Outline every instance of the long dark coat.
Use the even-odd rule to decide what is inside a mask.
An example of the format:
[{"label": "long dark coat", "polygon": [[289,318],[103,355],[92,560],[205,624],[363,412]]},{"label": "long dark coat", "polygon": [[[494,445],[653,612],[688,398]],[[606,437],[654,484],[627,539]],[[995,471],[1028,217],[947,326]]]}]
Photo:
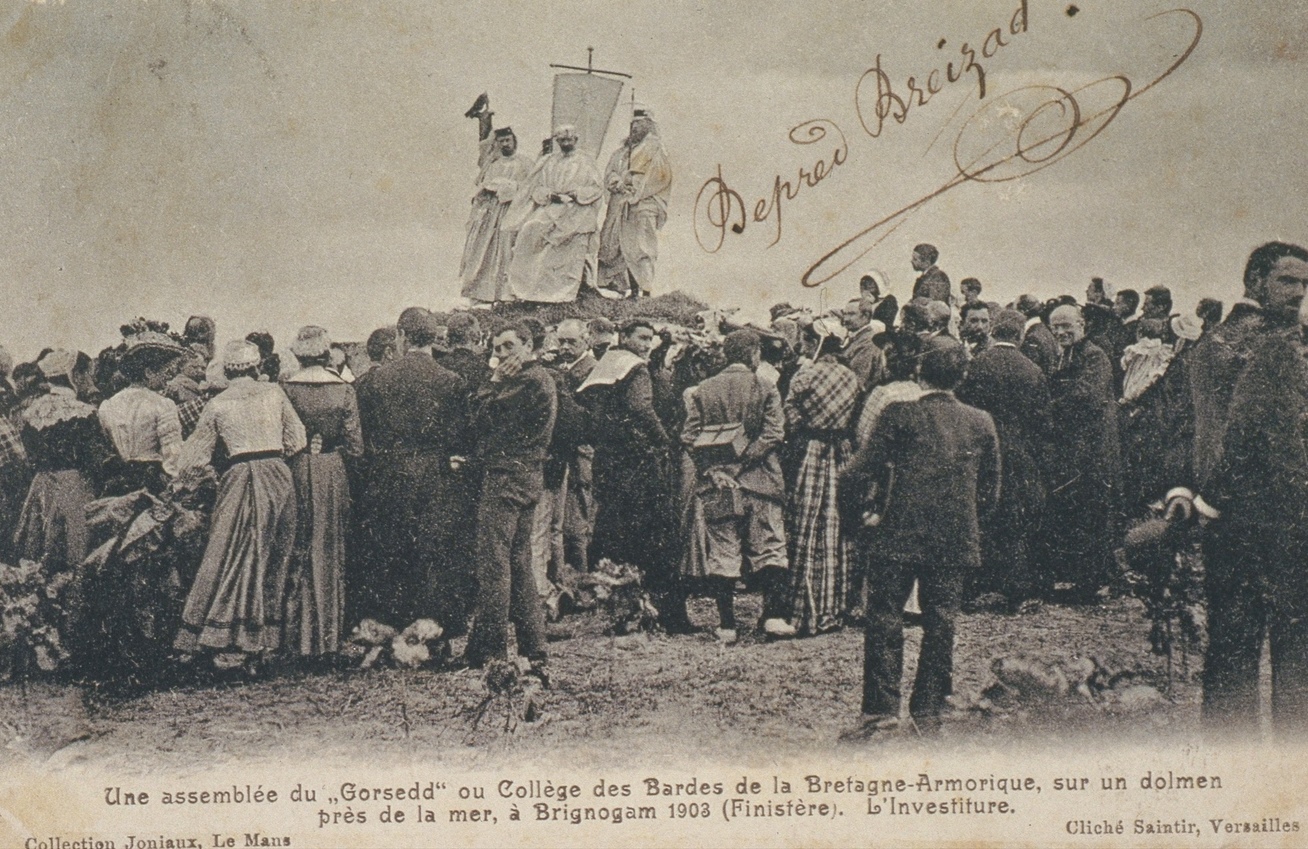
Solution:
[{"label": "long dark coat", "polygon": [[356,393],[366,451],[364,485],[358,501],[363,540],[361,550],[371,552],[373,573],[360,591],[358,614],[376,616],[401,628],[418,616],[434,616],[448,629],[462,629],[473,578],[468,561],[473,529],[469,511],[472,497],[467,480],[450,468],[450,455],[466,453],[468,391],[464,380],[425,353],[413,352],[374,368],[356,382]]},{"label": "long dark coat", "polygon": [[969,364],[966,378],[956,391],[958,400],[990,413],[997,430],[1003,464],[1001,495],[993,519],[1017,528],[1032,529],[1039,523],[1046,499],[1044,468],[1047,456],[1050,425],[1050,395],[1047,381],[1041,370],[1015,347],[1003,345],[985,350]]},{"label": "long dark coat", "polygon": [[1249,362],[1233,388],[1222,458],[1203,497],[1222,514],[1215,526],[1229,539],[1249,539],[1274,556],[1257,558],[1262,574],[1248,576],[1262,583],[1269,598],[1301,615],[1308,609],[1308,566],[1304,558],[1308,553],[1308,444],[1305,440],[1305,424],[1308,420],[1308,364],[1302,353],[1302,345],[1288,331],[1265,334],[1252,350]]},{"label": "long dark coat", "polygon": [[1190,396],[1189,410],[1192,416],[1193,450],[1189,458],[1188,467],[1181,471],[1174,485],[1189,486],[1201,494],[1221,460],[1233,392],[1238,378],[1248,364],[1255,344],[1262,338],[1266,323],[1263,313],[1256,305],[1240,302],[1234,305],[1224,320],[1196,343],[1187,382]]},{"label": "long dark coat", "polygon": [[1046,564],[1053,581],[1074,581],[1082,591],[1090,591],[1107,577],[1119,525],[1120,472],[1120,448],[1112,370],[1106,354],[1085,338],[1065,351],[1059,367],[1050,381],[1052,433],[1048,483],[1049,493],[1045,526]]},{"label": "long dark coat", "polygon": [[648,367],[640,363],[614,384],[586,386],[579,394],[579,401],[589,412],[591,444],[594,448],[593,470],[597,512],[591,551],[592,563],[604,558],[641,567],[655,589],[670,576],[675,542],[675,514],[669,474],[669,438],[655,409],[653,386]]}]

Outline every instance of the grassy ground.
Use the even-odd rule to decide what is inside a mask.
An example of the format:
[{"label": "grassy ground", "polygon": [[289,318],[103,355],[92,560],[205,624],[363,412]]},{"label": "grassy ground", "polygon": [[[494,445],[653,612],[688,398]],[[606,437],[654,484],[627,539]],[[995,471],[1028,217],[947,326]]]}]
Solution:
[{"label": "grassy ground", "polygon": [[[809,639],[769,643],[747,633],[737,645],[724,646],[711,634],[605,636],[602,616],[588,613],[551,626],[551,688],[538,694],[540,718],[523,722],[521,701],[493,700],[478,723],[473,716],[488,694],[479,671],[377,670],[285,675],[255,682],[183,687],[116,702],[85,698],[77,688],[47,684],[0,688],[0,735],[8,738],[0,762],[42,760],[68,745],[57,757],[123,770],[188,769],[313,752],[317,757],[430,757],[471,769],[563,751],[619,766],[690,756],[745,759],[823,753],[844,745],[838,737],[859,719],[862,633],[850,629]],[[959,621],[955,660],[955,700],[965,708],[949,716],[939,734],[946,745],[991,747],[1012,739],[1063,741],[1076,732],[1154,739],[1160,734],[1195,735],[1198,711],[1197,658],[1186,675],[1178,668],[1168,689],[1163,659],[1149,654],[1143,609],[1134,600],[1116,599],[1090,607],[1045,606],[1025,615],[964,614]],[[1015,698],[990,711],[967,709],[993,681],[993,660],[1021,655],[1064,665],[1091,655],[1168,695],[1130,704],[1108,697]],[[920,630],[909,629],[904,691],[911,682]],[[710,602],[695,600],[691,617],[702,626],[714,625],[716,614]],[[919,744],[910,728],[865,745],[891,746]],[[741,623],[753,622],[759,612],[756,596],[738,602]]]}]

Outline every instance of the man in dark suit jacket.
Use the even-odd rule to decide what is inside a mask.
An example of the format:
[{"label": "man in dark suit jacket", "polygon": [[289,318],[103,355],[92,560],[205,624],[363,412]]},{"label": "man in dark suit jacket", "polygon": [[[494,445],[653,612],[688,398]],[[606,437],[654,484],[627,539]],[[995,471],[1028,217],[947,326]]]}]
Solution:
[{"label": "man in dark suit jacket", "polygon": [[451,633],[459,635],[465,627],[472,577],[466,563],[453,554],[460,525],[468,523],[450,463],[451,456],[463,452],[468,394],[463,380],[431,357],[436,329],[428,311],[411,307],[399,317],[396,343],[403,356],[373,368],[355,383],[361,424],[365,431],[366,467],[364,491],[359,499],[364,547],[376,558],[360,613],[402,627],[420,616],[434,617]]},{"label": "man in dark suit jacket", "polygon": [[491,375],[488,358],[482,346],[482,329],[475,315],[466,312],[453,315],[449,320],[447,331],[451,349],[438,355],[438,362],[464,379],[469,394],[475,392]]},{"label": "man in dark suit jacket", "polygon": [[[582,572],[589,570],[588,554],[595,511],[592,470],[593,451],[586,433],[574,434],[571,411],[576,405],[576,392],[598,362],[590,349],[590,337],[586,323],[578,319],[567,319],[557,324],[556,337],[559,347],[559,364],[554,372],[559,391],[559,417],[550,456],[545,468],[546,492],[543,498],[553,498],[556,508],[552,545],[556,564],[564,563]],[[584,420],[578,423],[585,429],[588,423]]]},{"label": "man in dark suit jacket", "polygon": [[871,323],[875,306],[863,300],[855,299],[848,302],[843,309],[841,317],[842,323],[850,335],[838,357],[839,361],[852,370],[859,379],[861,391],[865,394],[884,381],[886,374],[885,355],[875,341]]},{"label": "man in dark suit jacket", "polygon": [[982,525],[982,568],[976,572],[966,597],[970,600],[983,593],[997,592],[1004,596],[1011,607],[1030,597],[1035,583],[1030,571],[1030,548],[1043,513],[1046,494],[1043,473],[1050,424],[1049,419],[1050,398],[1047,380],[1038,367],[1017,350],[1026,321],[1020,312],[1005,309],[997,314],[990,330],[992,345],[969,363],[966,377],[955,393],[960,401],[990,413],[996,426],[1003,460],[1001,495],[995,510]]},{"label": "man in dark suit jacket", "polygon": [[[929,342],[917,375],[926,392],[918,401],[893,403],[882,413],[871,436],[841,478],[841,499],[854,526],[875,524],[859,542],[866,555],[868,590],[862,708],[865,732],[893,726],[898,719],[903,658],[903,608],[917,579],[922,613],[922,646],[909,711],[919,726],[934,727],[951,691],[954,624],[966,571],[980,566],[979,516],[993,507],[999,496],[1000,460],[998,439],[991,415],[959,402],[951,391],[963,377],[967,359],[959,343],[941,336]],[[862,518],[873,486],[880,495],[879,520]]]},{"label": "man in dark suit jacket", "polygon": [[[1236,304],[1226,320],[1198,343],[1191,382],[1195,438],[1191,473],[1198,489],[1178,488],[1168,493],[1169,514],[1199,512],[1207,522],[1204,550],[1209,642],[1204,668],[1201,718],[1205,725],[1224,731],[1254,732],[1258,729],[1259,666],[1264,638],[1270,639],[1272,671],[1272,719],[1277,731],[1291,731],[1297,740],[1308,726],[1308,568],[1308,453],[1303,422],[1308,421],[1308,367],[1298,315],[1308,284],[1308,251],[1297,245],[1272,242],[1253,251],[1244,274],[1246,300]],[[1221,451],[1208,448],[1220,441]]]},{"label": "man in dark suit jacket", "polygon": [[1043,322],[1041,316],[1043,304],[1031,295],[1022,295],[1017,302],[1017,310],[1026,317],[1024,334],[1020,344],[1020,351],[1039,367],[1048,379],[1058,368],[1061,357],[1061,350],[1051,331]]},{"label": "man in dark suit jacket", "polygon": [[926,243],[915,246],[912,256],[912,267],[921,274],[915,281],[912,293],[913,298],[925,298],[946,303],[952,303],[952,290],[951,283],[946,273],[935,265],[939,252],[935,246]]},{"label": "man in dark suit jacket", "polygon": [[546,639],[543,609],[532,566],[531,539],[536,505],[544,488],[544,467],[556,421],[558,391],[554,380],[536,360],[535,335],[529,325],[521,323],[500,330],[492,339],[499,363],[489,380],[474,393],[472,426],[481,481],[476,523],[477,599],[475,620],[463,657],[470,666],[479,667],[494,659],[507,660],[509,624],[513,623],[517,653],[531,661],[535,672],[545,680]]}]

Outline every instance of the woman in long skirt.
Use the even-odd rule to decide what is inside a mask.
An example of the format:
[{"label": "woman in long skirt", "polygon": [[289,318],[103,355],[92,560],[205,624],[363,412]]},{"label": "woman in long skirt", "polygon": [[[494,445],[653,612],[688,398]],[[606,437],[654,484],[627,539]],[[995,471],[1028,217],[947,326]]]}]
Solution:
[{"label": "woman in long skirt", "polygon": [[210,401],[190,438],[184,443],[178,463],[180,470],[208,464],[220,439],[230,456],[230,466],[221,478],[206,549],[183,610],[182,625],[174,645],[181,652],[192,653],[205,650],[227,653],[240,652],[257,657],[280,646],[284,597],[296,526],[296,506],[292,476],[284,458],[305,449],[305,429],[280,386],[256,380],[261,359],[258,348],[241,340],[228,344],[223,353],[223,369],[230,386]]},{"label": "woman in long skirt", "polygon": [[[162,680],[169,667],[166,662],[179,621],[184,587],[182,578],[196,563],[184,554],[184,544],[158,523],[166,523],[160,507],[174,505],[168,491],[183,441],[176,403],[160,394],[187,350],[163,333],[145,330],[126,336],[126,349],[118,359],[118,373],[128,385],[99,405],[98,420],[116,456],[107,468],[102,489],[105,496],[130,499],[134,505],[123,519],[92,522],[93,533],[101,537],[110,528],[113,539],[99,544],[79,574],[79,592],[84,602],[75,651],[85,678],[122,694],[143,689]],[[118,512],[105,509],[102,501],[91,511],[103,518]],[[143,488],[156,498],[140,497]],[[150,553],[151,546],[165,550]]]},{"label": "woman in long skirt", "polygon": [[341,646],[344,612],[344,572],[346,539],[350,520],[350,494],[344,458],[360,458],[364,449],[354,388],[340,376],[329,369],[332,345],[324,328],[311,326],[302,328],[290,348],[302,368],[282,386],[305,427],[309,447],[290,462],[297,495],[298,529],[287,604],[287,650],[307,658],[335,654]]},{"label": "woman in long skirt", "polygon": [[805,331],[805,344],[814,361],[801,367],[793,378],[784,405],[790,438],[803,446],[791,499],[788,531],[790,535],[793,609],[793,624],[801,635],[812,635],[837,628],[846,609],[851,581],[852,547],[840,527],[837,493],[838,476],[853,455],[849,428],[860,390],[857,375],[834,358],[844,338],[844,328],[832,319],[820,319]]},{"label": "woman in long skirt", "polygon": [[80,566],[88,551],[88,535],[85,514],[87,505],[95,496],[97,477],[112,453],[99,425],[94,407],[79,400],[70,379],[77,357],[69,351],[53,350],[38,362],[47,389],[22,411],[22,443],[35,472],[18,521],[14,539],[15,557],[43,563],[49,575]]}]

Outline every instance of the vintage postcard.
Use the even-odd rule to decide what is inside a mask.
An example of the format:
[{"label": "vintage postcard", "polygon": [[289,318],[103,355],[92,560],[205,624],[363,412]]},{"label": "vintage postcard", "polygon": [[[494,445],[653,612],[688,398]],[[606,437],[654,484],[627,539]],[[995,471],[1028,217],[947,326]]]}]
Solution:
[{"label": "vintage postcard", "polygon": [[1306,363],[1299,315],[1308,281],[1308,6],[1207,0],[858,0],[683,2],[392,0],[2,0],[0,10],[0,827],[0,848],[45,849],[488,846],[1300,846],[1308,842],[1302,729],[1308,726]]}]

